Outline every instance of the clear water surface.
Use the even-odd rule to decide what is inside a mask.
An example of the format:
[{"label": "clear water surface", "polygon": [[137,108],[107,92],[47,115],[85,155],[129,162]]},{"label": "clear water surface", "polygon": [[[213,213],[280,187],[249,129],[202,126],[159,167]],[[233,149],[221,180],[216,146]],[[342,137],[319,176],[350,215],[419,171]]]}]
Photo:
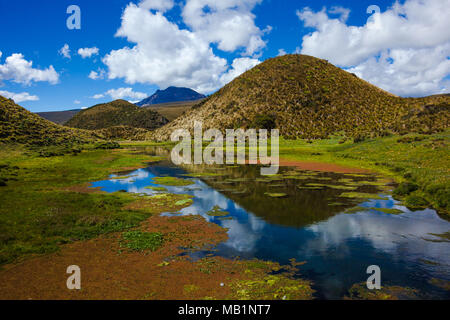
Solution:
[{"label": "clear water surface", "polygon": [[[185,187],[166,187],[169,193],[194,195],[194,204],[181,210],[181,215],[201,215],[207,220],[228,229],[229,240],[217,246],[215,250],[190,253],[191,258],[195,259],[211,254],[232,258],[239,257],[246,259],[255,258],[274,261],[288,265],[291,258],[306,262],[300,269],[300,276],[312,280],[317,299],[341,299],[352,285],[367,280],[366,268],[371,265],[380,265],[383,286],[395,285],[419,289],[421,299],[450,299],[449,292],[432,284],[432,278],[450,281],[450,242],[445,238],[438,236],[450,232],[450,222],[443,219],[432,209],[410,211],[392,198],[386,188],[370,182],[378,181],[376,175],[356,175],[303,171],[290,168],[279,168],[283,178],[267,180],[259,175],[260,169],[256,166],[198,166],[186,168],[176,167],[168,159],[154,164],[144,169],[123,173],[123,177],[112,175],[110,180],[93,182],[92,186],[108,192],[124,191],[142,194],[153,194],[158,193],[144,187],[159,186],[152,181],[154,177],[173,176],[192,180],[195,184]],[[360,199],[340,197],[344,192],[373,193],[373,199]],[[207,214],[214,206],[230,213],[227,217],[214,217]],[[158,148],[146,148],[147,152],[153,155],[168,154],[165,150]],[[401,213],[394,214],[380,211],[375,208],[400,209]],[[268,196],[266,193],[285,193],[285,197],[275,198]],[[333,187],[342,185],[344,190]],[[353,190],[345,190],[349,186],[353,186]],[[176,213],[164,213],[171,216]]]}]

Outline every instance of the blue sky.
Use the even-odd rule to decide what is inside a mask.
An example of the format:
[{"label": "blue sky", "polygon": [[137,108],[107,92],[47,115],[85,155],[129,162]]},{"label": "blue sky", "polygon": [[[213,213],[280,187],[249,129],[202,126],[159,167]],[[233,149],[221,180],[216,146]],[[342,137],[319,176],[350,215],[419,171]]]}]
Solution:
[{"label": "blue sky", "polygon": [[[448,0],[428,0],[421,4],[419,0],[402,1],[393,9],[394,1],[384,0],[328,0],[324,1],[288,0],[235,0],[223,1],[224,5],[215,5],[213,0],[186,0],[182,1],[160,0],[127,1],[123,0],[77,0],[9,1],[1,0],[0,5],[2,16],[0,24],[0,94],[10,96],[32,112],[76,109],[119,98],[136,101],[170,85],[187,86],[207,94],[216,90],[239,74],[266,59],[285,53],[301,52],[324,58],[345,69],[356,73],[370,82],[403,96],[417,96],[448,91],[449,74],[450,38],[448,24],[450,16]],[[78,5],[81,10],[81,30],[69,30],[66,25],[68,5]],[[380,9],[376,22],[369,26],[367,8],[375,3]],[[98,53],[83,57],[77,52],[81,48],[98,49]],[[429,13],[423,8],[434,9],[433,23],[421,16]],[[66,43],[71,52],[65,56],[60,51]],[[99,78],[94,80],[91,71],[97,72]],[[114,36],[122,27],[121,36]],[[431,36],[424,31],[428,27]]]}]

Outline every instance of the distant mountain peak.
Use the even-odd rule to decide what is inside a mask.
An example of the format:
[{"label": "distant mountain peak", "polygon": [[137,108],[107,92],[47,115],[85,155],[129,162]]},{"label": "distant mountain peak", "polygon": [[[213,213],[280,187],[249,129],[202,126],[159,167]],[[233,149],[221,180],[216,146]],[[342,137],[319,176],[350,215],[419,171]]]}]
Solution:
[{"label": "distant mountain peak", "polygon": [[141,106],[145,106],[157,104],[174,102],[199,100],[205,98],[205,96],[189,88],[181,87],[170,86],[164,90],[158,90],[151,96],[135,104]]}]

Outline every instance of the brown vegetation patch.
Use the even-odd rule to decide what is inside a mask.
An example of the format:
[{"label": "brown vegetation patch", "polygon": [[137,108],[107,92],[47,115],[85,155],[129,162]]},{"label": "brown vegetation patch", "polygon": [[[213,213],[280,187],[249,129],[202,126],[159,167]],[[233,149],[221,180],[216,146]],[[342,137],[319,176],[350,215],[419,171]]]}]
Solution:
[{"label": "brown vegetation patch", "polygon": [[101,191],[101,187],[97,187],[93,188],[91,183],[82,183],[84,184],[76,185],[64,188],[64,191],[82,193],[101,193],[104,191]]},{"label": "brown vegetation patch", "polygon": [[[254,293],[258,299],[258,292],[263,292],[260,298],[266,297],[277,298],[277,293],[292,287],[292,281],[297,284],[296,291],[301,293],[290,297],[300,297],[311,298],[312,291],[307,281],[293,280],[284,275],[277,278],[268,275],[271,271],[281,269],[278,264],[254,260],[250,261],[230,260],[217,257],[207,258],[194,262],[179,255],[183,251],[180,247],[199,248],[216,244],[227,239],[226,230],[197,216],[181,217],[168,217],[152,216],[142,226],[143,231],[157,231],[163,234],[165,240],[163,246],[154,252],[133,252],[122,249],[118,243],[122,234],[118,233],[92,240],[66,245],[60,252],[30,259],[20,263],[6,266],[0,273],[0,299],[211,299],[244,298],[245,289],[256,285],[265,288]],[[71,265],[78,265],[81,269],[81,290],[69,290],[66,286],[68,275],[65,270]]]}]

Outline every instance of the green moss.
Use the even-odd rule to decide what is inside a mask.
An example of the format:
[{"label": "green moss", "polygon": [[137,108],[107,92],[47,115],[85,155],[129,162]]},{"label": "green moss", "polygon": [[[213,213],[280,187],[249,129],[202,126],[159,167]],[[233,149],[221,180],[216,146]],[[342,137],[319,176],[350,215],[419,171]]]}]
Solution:
[{"label": "green moss", "polygon": [[152,179],[155,184],[170,186],[187,186],[195,184],[195,182],[190,180],[183,179],[174,177],[156,177]]},{"label": "green moss", "polygon": [[225,175],[223,173],[205,172],[203,173],[193,173],[185,174],[182,176],[192,177],[196,177],[200,178],[205,177],[220,177]]},{"label": "green moss", "polygon": [[[8,164],[8,183],[0,193],[0,264],[8,263],[27,255],[53,252],[59,250],[60,245],[79,240],[85,240],[107,233],[120,231],[134,227],[158,210],[155,206],[151,211],[125,208],[141,198],[136,195],[122,192],[112,193],[87,193],[87,182],[107,179],[112,172],[118,172],[131,167],[139,168],[145,166],[144,162],[152,161],[152,156],[131,154],[124,150],[117,153],[106,150],[87,150],[77,155],[66,155],[43,159],[33,152],[26,152],[19,147],[4,146],[0,151],[0,159]],[[5,166],[0,172],[6,174]]]},{"label": "green moss", "polygon": [[360,199],[367,199],[384,200],[388,200],[388,198],[379,196],[380,195],[367,193],[349,192],[345,192],[347,193],[342,193],[339,197],[351,198]]},{"label": "green moss", "polygon": [[193,203],[193,200],[191,199],[181,199],[183,200],[179,200],[176,202],[175,203],[176,206],[185,206],[189,204],[189,205]]},{"label": "green moss", "polygon": [[324,189],[322,187],[312,186],[297,186],[298,189],[307,190],[320,190]]},{"label": "green moss", "polygon": [[157,232],[151,233],[152,232],[132,231],[122,233],[122,239],[120,243],[121,247],[129,249],[133,251],[155,251],[163,245],[164,239],[162,234]]},{"label": "green moss", "polygon": [[429,204],[427,200],[426,200],[421,196],[417,194],[410,194],[405,198],[404,202],[407,207],[413,209],[422,209],[426,208]]},{"label": "green moss", "polygon": [[357,300],[414,300],[418,299],[418,291],[414,289],[406,287],[394,286],[385,286],[378,290],[368,290],[366,283],[360,283],[354,285],[350,288],[349,293],[346,299]]},{"label": "green moss", "polygon": [[[378,172],[393,178],[398,182],[407,182],[417,185],[422,193],[422,197],[430,203],[439,213],[444,214],[450,212],[450,185],[448,171],[450,161],[448,144],[450,140],[450,129],[442,132],[426,135],[424,139],[411,144],[397,143],[398,136],[391,136],[369,139],[356,145],[348,141],[340,145],[341,137],[333,137],[329,139],[317,140],[310,144],[303,140],[280,140],[280,156],[286,160],[305,161],[318,161],[368,169]],[[339,180],[339,182],[346,183],[354,181],[350,178],[346,180]],[[312,156],[312,153],[322,153],[322,156]]]},{"label": "green moss", "polygon": [[232,292],[230,299],[247,300],[308,300],[312,299],[313,291],[308,281],[299,279],[293,279],[281,274],[279,275],[270,275],[255,279],[235,281],[230,284]]},{"label": "green moss", "polygon": [[432,235],[436,237],[438,237],[442,239],[444,239],[450,242],[450,231],[445,233],[439,234],[430,233],[430,235]]},{"label": "green moss", "polygon": [[393,194],[399,196],[403,196],[408,195],[413,192],[417,190],[419,188],[417,184],[408,182],[403,182],[394,190]]},{"label": "green moss", "polygon": [[167,188],[163,187],[156,187],[152,186],[148,186],[146,187],[145,188],[145,189],[149,189],[155,191],[166,192],[167,190]]},{"label": "green moss", "polygon": [[445,280],[436,278],[432,278],[430,281],[431,284],[435,286],[439,287],[447,291],[450,291],[450,281]]},{"label": "green moss", "polygon": [[215,205],[212,209],[207,212],[207,215],[214,217],[221,217],[228,216],[229,214],[229,212],[225,211],[217,205]]},{"label": "green moss", "polygon": [[184,285],[183,289],[185,293],[189,294],[190,293],[196,291],[200,289],[198,286],[191,284],[189,285]]},{"label": "green moss", "polygon": [[335,185],[327,185],[325,186],[332,189],[341,190],[347,190],[352,191],[350,190],[355,190],[358,188],[354,186]]},{"label": "green moss", "polygon": [[401,210],[397,209],[385,208],[381,208],[371,207],[370,210],[375,210],[383,213],[390,214],[400,214],[405,213]]},{"label": "green moss", "polygon": [[352,214],[364,211],[367,211],[368,209],[368,208],[357,206],[356,207],[350,208],[345,210],[344,213],[347,214]]},{"label": "green moss", "polygon": [[267,193],[263,193],[267,196],[274,198],[283,198],[288,196],[287,194],[283,193],[273,193],[265,192]]},{"label": "green moss", "polygon": [[328,203],[328,206],[343,206],[346,204],[339,202],[335,202],[331,203]]},{"label": "green moss", "polygon": [[306,185],[306,186],[311,187],[318,187],[323,188],[328,186],[326,184],[314,183],[309,183],[307,184]]}]

